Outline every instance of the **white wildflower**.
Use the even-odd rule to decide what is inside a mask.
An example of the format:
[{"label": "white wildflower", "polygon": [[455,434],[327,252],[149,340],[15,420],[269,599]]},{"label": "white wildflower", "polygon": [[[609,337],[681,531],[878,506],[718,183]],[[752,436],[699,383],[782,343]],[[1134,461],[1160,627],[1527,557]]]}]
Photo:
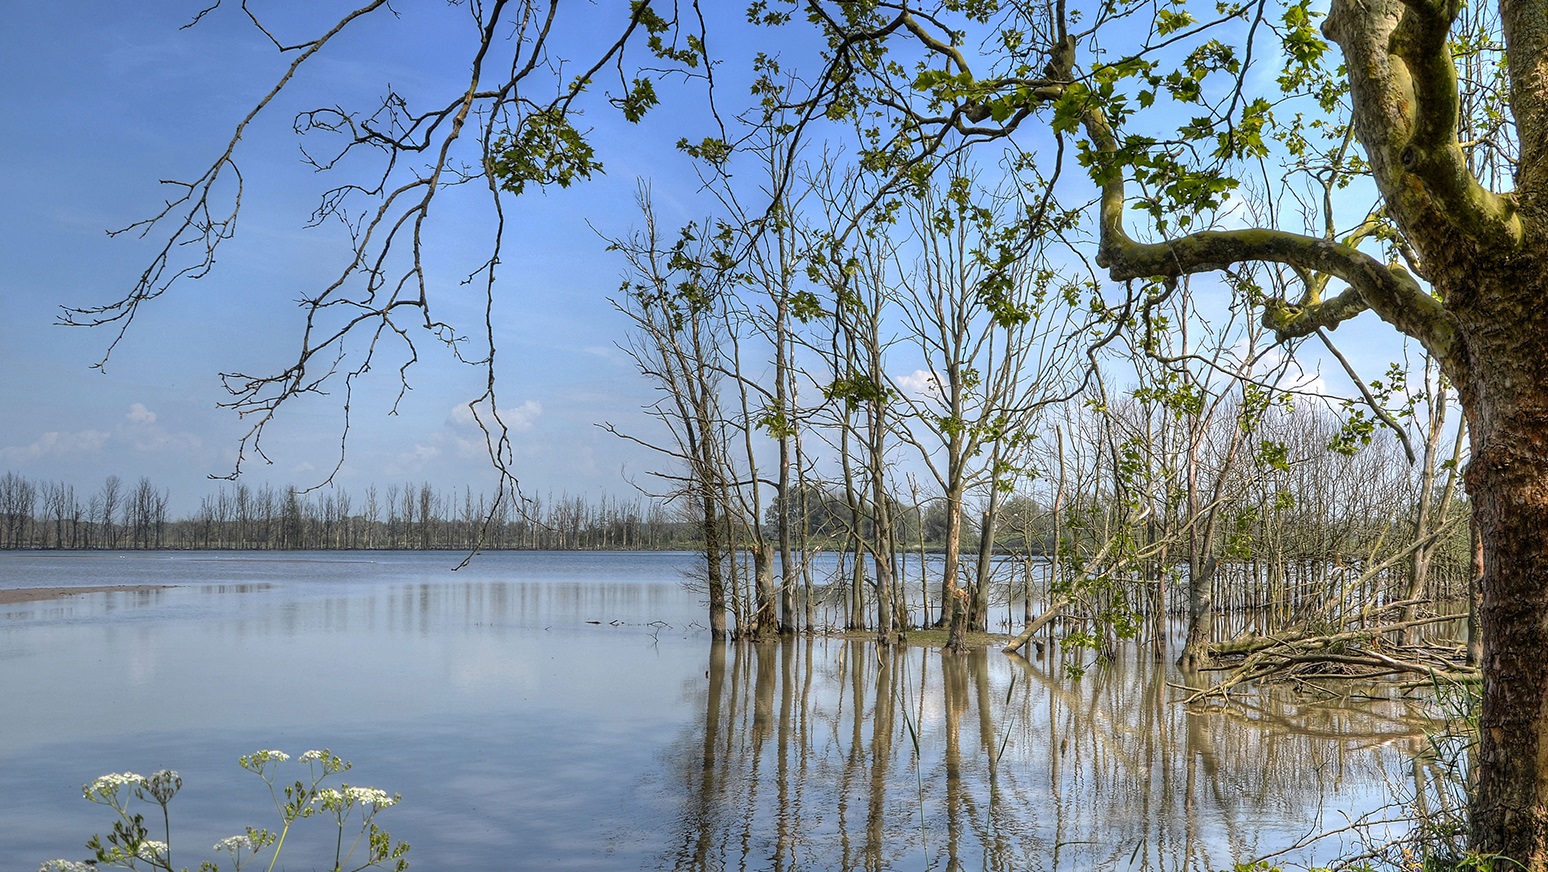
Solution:
[{"label": "white wildflower", "polygon": [[365,787],[345,787],[344,792],[345,796],[349,802],[378,809],[387,808],[397,803],[400,797],[396,795],[389,795],[380,789]]},{"label": "white wildflower", "polygon": [[327,788],[318,791],[312,802],[319,805],[325,810],[336,811],[345,811],[357,805],[378,810],[389,807],[397,803],[401,797],[397,795],[390,795],[379,789],[367,787],[353,787],[345,785],[340,789]]},{"label": "white wildflower", "polygon": [[303,762],[310,762],[322,759],[328,754],[325,750],[309,750],[302,754],[299,759]]},{"label": "white wildflower", "polygon": [[213,850],[225,852],[234,856],[240,852],[245,851],[250,854],[255,851],[252,839],[246,835],[237,835],[222,839],[213,846]]},{"label": "white wildflower", "polygon": [[38,867],[38,872],[96,872],[96,865],[62,859],[56,859],[45,862]]},{"label": "white wildflower", "polygon": [[279,750],[258,750],[249,755],[243,755],[238,762],[242,768],[262,775],[268,763],[272,761],[278,763],[290,760],[289,755]]},{"label": "white wildflower", "polygon": [[168,843],[152,840],[145,840],[140,843],[136,851],[136,857],[153,861],[165,859],[169,851]]},{"label": "white wildflower", "polygon": [[136,788],[143,787],[146,782],[145,778],[137,773],[130,772],[112,773],[101,776],[91,783],[82,786],[83,797],[88,800],[98,802],[115,798],[119,788],[126,786]]}]

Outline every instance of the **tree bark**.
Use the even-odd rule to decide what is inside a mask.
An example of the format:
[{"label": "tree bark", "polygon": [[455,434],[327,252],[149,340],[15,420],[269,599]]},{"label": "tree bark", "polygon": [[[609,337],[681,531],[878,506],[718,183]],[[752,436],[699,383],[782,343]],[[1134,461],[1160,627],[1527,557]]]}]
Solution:
[{"label": "tree bark", "polygon": [[1526,275],[1518,275],[1530,293],[1493,283],[1480,290],[1525,304],[1496,314],[1495,324],[1515,323],[1528,329],[1464,331],[1464,342],[1472,353],[1471,380],[1461,388],[1473,438],[1473,453],[1466,477],[1483,554],[1479,622],[1482,638],[1483,695],[1479,721],[1478,783],[1471,814],[1475,850],[1503,855],[1533,870],[1548,869],[1548,656],[1548,501],[1548,320],[1541,305],[1548,283],[1541,279],[1548,257],[1539,257],[1535,286]]}]

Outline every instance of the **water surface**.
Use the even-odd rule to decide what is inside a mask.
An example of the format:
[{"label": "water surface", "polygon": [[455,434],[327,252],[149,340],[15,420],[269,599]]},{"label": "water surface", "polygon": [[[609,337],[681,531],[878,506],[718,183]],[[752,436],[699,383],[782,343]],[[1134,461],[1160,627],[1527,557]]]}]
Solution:
[{"label": "water surface", "polygon": [[[179,769],[187,786],[174,804],[174,861],[194,867],[215,839],[274,821],[261,783],[235,766],[237,756],[259,748],[329,748],[357,764],[349,780],[404,794],[379,822],[413,846],[414,869],[1218,869],[1388,803],[1413,776],[1411,757],[1423,744],[1416,707],[1396,702],[1339,703],[1267,698],[1231,714],[1191,714],[1175,703],[1183,677],[1141,658],[1090,671],[1079,683],[1063,676],[1057,658],[1030,661],[989,651],[954,657],[916,646],[886,652],[867,642],[817,637],[759,646],[711,644],[697,597],[680,583],[693,558],[685,554],[495,553],[452,573],[460,554],[309,553],[0,554],[0,586],[171,585],[139,593],[105,592],[0,607],[0,870],[29,869],[54,856],[84,859],[84,838],[110,825],[104,810],[80,799],[79,784],[107,771]],[[304,840],[287,847],[288,869],[317,867]],[[1333,839],[1293,856],[1307,862],[1348,847]]]}]

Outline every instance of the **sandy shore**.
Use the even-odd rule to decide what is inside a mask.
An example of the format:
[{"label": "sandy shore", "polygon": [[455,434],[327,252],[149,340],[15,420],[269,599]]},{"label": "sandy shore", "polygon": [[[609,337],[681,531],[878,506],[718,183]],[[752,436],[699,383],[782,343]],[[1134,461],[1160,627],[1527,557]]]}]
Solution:
[{"label": "sandy shore", "polygon": [[13,604],[25,602],[66,598],[70,596],[94,593],[111,592],[142,593],[169,588],[172,585],[110,585],[106,586],[60,587],[38,587],[0,590],[0,605]]}]

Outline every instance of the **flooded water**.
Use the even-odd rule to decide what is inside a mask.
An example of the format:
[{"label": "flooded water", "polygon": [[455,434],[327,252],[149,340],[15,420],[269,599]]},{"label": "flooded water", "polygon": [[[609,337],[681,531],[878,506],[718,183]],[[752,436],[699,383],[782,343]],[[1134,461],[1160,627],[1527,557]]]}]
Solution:
[{"label": "flooded water", "polygon": [[[196,867],[216,839],[276,821],[263,784],[237,767],[236,757],[264,747],[299,752],[325,746],[356,764],[349,781],[403,794],[377,821],[411,844],[414,869],[867,869],[1214,869],[1282,847],[1392,802],[1415,777],[1411,755],[1425,745],[1417,705],[1386,701],[1341,703],[1262,698],[1229,713],[1191,714],[1176,703],[1184,677],[1143,657],[1090,671],[1077,683],[1062,675],[1057,657],[1034,662],[988,650],[954,657],[921,647],[881,650],[868,642],[816,637],[760,646],[710,643],[697,596],[680,585],[690,554],[507,553],[487,555],[454,574],[457,555],[435,554],[0,554],[0,587],[147,585],[150,589],[0,605],[0,870],[30,870],[51,857],[85,859],[84,839],[110,827],[109,811],[80,799],[80,784],[108,771],[179,769],[186,787],[173,804],[174,863]],[[328,864],[303,837],[289,843],[281,867],[304,870]],[[1285,858],[1306,863],[1350,846],[1335,837]]]}]

